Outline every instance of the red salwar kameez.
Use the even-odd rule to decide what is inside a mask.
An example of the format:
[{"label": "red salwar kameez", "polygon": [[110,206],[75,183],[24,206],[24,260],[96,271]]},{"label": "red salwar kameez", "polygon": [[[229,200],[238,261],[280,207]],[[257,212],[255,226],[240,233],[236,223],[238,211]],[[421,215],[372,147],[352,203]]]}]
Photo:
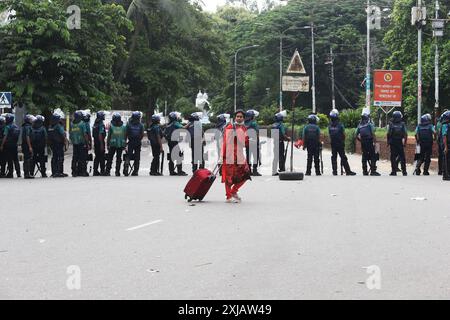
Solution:
[{"label": "red salwar kameez", "polygon": [[223,162],[222,171],[222,182],[225,183],[226,195],[227,199],[230,199],[237,194],[240,188],[244,185],[247,180],[251,180],[250,171],[245,155],[245,149],[249,144],[249,138],[247,134],[247,129],[244,124],[241,125],[237,124],[229,124],[224,130],[223,138],[222,155]]}]

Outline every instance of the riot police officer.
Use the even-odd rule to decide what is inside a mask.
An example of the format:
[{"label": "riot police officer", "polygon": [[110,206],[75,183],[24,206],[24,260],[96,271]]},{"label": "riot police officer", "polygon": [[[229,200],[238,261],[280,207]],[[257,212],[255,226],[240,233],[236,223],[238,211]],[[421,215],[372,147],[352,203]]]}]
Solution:
[{"label": "riot police officer", "polygon": [[321,146],[320,135],[320,129],[317,123],[317,116],[313,114],[308,116],[308,124],[304,127],[303,132],[303,150],[307,149],[307,169],[305,175],[309,176],[311,175],[312,163],[314,159],[315,172],[317,176],[321,176],[320,163],[320,150]]},{"label": "riot police officer", "polygon": [[345,153],[345,129],[343,125],[339,120],[339,111],[335,109],[330,112],[330,117],[331,121],[328,128],[330,138],[331,142],[332,155],[331,159],[332,165],[332,173],[335,177],[338,173],[337,168],[337,155],[339,154],[343,168],[348,176],[353,176],[357,174],[351,171],[348,159]]},{"label": "riot police officer", "polygon": [[[284,120],[287,115],[286,111],[283,111],[276,114],[274,119],[275,121],[272,127],[272,132],[278,132],[278,141],[274,143],[274,154],[275,154],[272,168],[273,176],[279,175],[279,172],[285,172],[286,159],[285,148],[285,141],[289,142],[291,139],[287,134],[286,127],[284,124]],[[279,167],[277,173],[277,166]]]},{"label": "riot police officer", "polygon": [[141,122],[142,113],[138,111],[134,111],[129,122],[126,127],[128,142],[128,148],[127,152],[130,160],[134,160],[134,168],[131,176],[138,176],[140,161],[142,142],[144,135],[144,127]]},{"label": "riot police officer", "polygon": [[160,125],[161,120],[159,115],[153,115],[151,119],[151,124],[147,131],[151,146],[153,159],[151,163],[150,174],[152,176],[160,176],[164,173],[160,172],[160,160],[161,154],[163,150],[162,140],[163,134]]},{"label": "riot police officer", "polygon": [[446,111],[443,115],[443,118],[441,132],[441,137],[443,142],[444,150],[444,165],[443,180],[450,181],[450,111]]},{"label": "riot police officer", "polygon": [[[168,160],[169,158],[169,171],[171,176],[185,176],[188,174],[182,170],[182,163],[181,159],[183,154],[179,148],[179,143],[178,139],[175,139],[175,136],[172,136],[175,131],[183,128],[180,120],[180,114],[177,112],[171,112],[168,117],[169,119],[169,123],[164,131],[164,136],[168,142],[169,150]],[[172,159],[173,152],[177,152],[180,159],[176,161],[176,165],[174,159]],[[175,172],[175,166],[177,170]]]},{"label": "riot police officer", "polygon": [[375,132],[375,128],[373,124],[370,120],[370,115],[368,112],[364,111],[361,117],[361,120],[357,128],[356,133],[357,140],[361,142],[362,156],[362,167],[364,176],[369,176],[368,167],[367,165],[369,161],[371,171],[370,176],[380,176],[380,174],[376,171],[377,169],[376,163],[377,159],[375,148],[376,139]]},{"label": "riot police officer", "polygon": [[403,114],[399,111],[395,111],[393,114],[393,120],[388,124],[387,141],[390,147],[391,157],[391,165],[392,171],[390,175],[395,177],[397,174],[397,158],[399,158],[402,172],[403,176],[407,176],[406,165],[406,161],[404,149],[407,144],[408,135],[406,126],[403,120]]},{"label": "riot police officer", "polygon": [[91,115],[89,110],[84,110],[83,112],[82,110],[83,116],[83,121],[85,125],[88,137],[88,148],[87,148],[83,151],[85,152],[86,166],[86,176],[89,176],[89,173],[87,169],[89,160],[89,152],[92,148],[92,136],[90,123],[90,119]]},{"label": "riot police officer", "polygon": [[47,178],[46,169],[46,160],[45,151],[47,144],[47,132],[44,126],[45,118],[41,115],[37,115],[32,124],[30,138],[32,149],[33,160],[32,164],[31,169],[32,174],[34,174],[35,165],[39,164],[40,173],[42,178]]},{"label": "riot police officer", "polygon": [[119,177],[122,160],[122,153],[126,146],[126,127],[123,122],[120,114],[116,112],[113,114],[110,128],[108,134],[107,140],[108,154],[108,159],[107,164],[106,171],[105,175],[109,177],[112,166],[114,156],[116,155],[116,163],[115,176]]},{"label": "riot police officer", "polygon": [[15,169],[18,178],[22,177],[21,176],[21,172],[20,165],[18,157],[18,141],[20,134],[20,130],[14,122],[14,114],[5,114],[5,127],[3,133],[3,139],[0,146],[0,152],[3,151],[5,156],[5,159],[7,163],[7,168],[8,172],[5,178],[13,178],[13,170]]},{"label": "riot police officer", "polygon": [[426,114],[421,117],[421,122],[417,127],[415,136],[417,144],[420,146],[420,158],[417,163],[415,170],[416,175],[421,175],[421,167],[424,163],[424,169],[423,174],[427,176],[429,175],[429,168],[431,163],[431,159],[433,144],[434,140],[436,140],[436,133],[434,125],[431,123],[432,119],[431,115]]},{"label": "riot police officer", "polygon": [[52,153],[51,165],[52,177],[55,178],[68,177],[64,172],[64,152],[67,145],[67,140],[63,125],[61,123],[62,119],[61,115],[55,112],[52,116],[49,129],[48,130],[48,139],[49,143]]},{"label": "riot police officer", "polygon": [[105,151],[106,149],[105,147],[106,131],[104,123],[105,119],[105,111],[100,111],[96,113],[96,118],[94,123],[92,132],[94,144],[94,150],[95,156],[94,161],[93,176],[104,176],[106,173],[105,165],[106,165]]},{"label": "riot police officer", "polygon": [[196,113],[192,113],[188,119],[189,122],[187,126],[187,129],[190,135],[190,144],[192,155],[192,171],[193,173],[199,169],[205,169],[204,152],[203,128],[199,115]]},{"label": "riot police officer", "polygon": [[[6,175],[6,159],[4,149],[3,151],[0,147],[0,178],[4,178]],[[1,115],[0,116],[0,144],[2,143],[4,135],[5,123],[5,117]]]},{"label": "riot police officer", "polygon": [[444,144],[443,144],[441,132],[444,119],[444,115],[446,111],[444,111],[439,118],[436,125],[437,138],[438,148],[438,175],[443,175],[445,158],[444,155]]},{"label": "riot police officer", "polygon": [[87,128],[83,120],[83,112],[79,110],[74,113],[74,118],[71,124],[70,133],[70,139],[73,145],[72,172],[73,177],[83,176],[87,176],[87,151],[90,147],[89,138]]},{"label": "riot police officer", "polygon": [[258,171],[258,167],[260,164],[260,146],[259,127],[255,118],[259,116],[259,112],[255,110],[248,110],[245,115],[245,125],[247,129],[247,133],[249,137],[249,146],[246,151],[247,162],[250,168],[251,162],[251,157],[253,161],[252,164],[252,171],[251,176],[262,176]]},{"label": "riot police officer", "polygon": [[21,146],[24,159],[23,167],[24,173],[24,179],[34,179],[34,172],[32,171],[33,153],[33,149],[31,143],[30,136],[31,132],[32,124],[35,119],[33,115],[26,115],[24,118],[24,122],[22,126],[22,142]]}]

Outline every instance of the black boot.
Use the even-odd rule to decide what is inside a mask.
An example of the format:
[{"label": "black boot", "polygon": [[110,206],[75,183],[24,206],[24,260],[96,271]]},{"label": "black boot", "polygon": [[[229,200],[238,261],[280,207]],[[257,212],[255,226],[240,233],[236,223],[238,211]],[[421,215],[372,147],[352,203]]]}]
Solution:
[{"label": "black boot", "polygon": [[348,162],[349,161],[345,161],[343,164],[343,166],[347,176],[355,176],[356,174],[355,172],[351,171],[350,166]]},{"label": "black boot", "polygon": [[176,166],[177,168],[177,172],[179,176],[187,176],[187,173],[182,170],[182,164],[180,164]]},{"label": "black boot", "polygon": [[132,174],[132,176],[138,176],[140,165],[140,161],[135,160],[134,163],[134,168]]},{"label": "black boot", "polygon": [[169,164],[168,164],[170,176],[174,176],[178,175],[176,171],[175,170],[175,166],[173,162],[171,161],[169,161]]},{"label": "black boot", "polygon": [[252,176],[263,176],[258,172],[257,168],[258,170],[258,166],[259,165],[255,164],[254,163],[253,168]]}]

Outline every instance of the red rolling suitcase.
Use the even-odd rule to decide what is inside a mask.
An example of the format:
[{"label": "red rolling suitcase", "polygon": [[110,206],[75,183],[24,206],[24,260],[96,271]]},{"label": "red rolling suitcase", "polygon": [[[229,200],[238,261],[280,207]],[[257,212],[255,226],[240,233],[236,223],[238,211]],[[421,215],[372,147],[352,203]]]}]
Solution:
[{"label": "red rolling suitcase", "polygon": [[184,190],[185,195],[185,199],[187,199],[189,203],[194,200],[202,201],[210,189],[216,179],[218,171],[219,166],[216,166],[212,173],[209,169],[200,169],[195,172],[190,180],[186,186]]}]

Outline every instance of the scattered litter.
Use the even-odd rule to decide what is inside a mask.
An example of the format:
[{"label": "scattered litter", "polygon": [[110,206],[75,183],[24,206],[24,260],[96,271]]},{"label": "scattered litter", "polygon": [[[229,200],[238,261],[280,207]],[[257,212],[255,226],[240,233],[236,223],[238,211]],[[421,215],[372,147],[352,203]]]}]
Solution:
[{"label": "scattered litter", "polygon": [[336,194],[331,194],[332,197],[336,197],[338,195]]},{"label": "scattered litter", "polygon": [[161,271],[154,269],[147,269],[146,271],[150,273],[158,273]]},{"label": "scattered litter", "polygon": [[197,265],[194,267],[200,267],[208,265],[211,265],[213,263],[205,263],[203,264]]},{"label": "scattered litter", "polygon": [[414,197],[416,198],[411,198],[411,200],[418,201],[425,201],[428,199],[424,197]]},{"label": "scattered litter", "polygon": [[367,283],[364,281],[359,281],[358,284],[364,285]]},{"label": "scattered litter", "polygon": [[39,243],[43,243],[47,241],[44,239],[39,239]]},{"label": "scattered litter", "polygon": [[193,206],[192,207],[197,205],[193,203],[190,203],[189,206]]}]

